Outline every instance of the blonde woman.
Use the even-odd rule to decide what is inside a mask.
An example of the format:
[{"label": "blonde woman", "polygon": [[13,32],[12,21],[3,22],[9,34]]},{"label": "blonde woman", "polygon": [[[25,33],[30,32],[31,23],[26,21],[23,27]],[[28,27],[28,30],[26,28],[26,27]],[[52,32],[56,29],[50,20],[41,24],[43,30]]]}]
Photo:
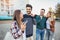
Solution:
[{"label": "blonde woman", "polygon": [[55,27],[55,21],[53,17],[52,15],[51,17],[52,13],[52,12],[49,11],[47,14],[47,18],[48,18],[46,22],[47,33],[46,37],[47,35],[47,40],[52,40],[54,33],[55,29],[54,25]]}]

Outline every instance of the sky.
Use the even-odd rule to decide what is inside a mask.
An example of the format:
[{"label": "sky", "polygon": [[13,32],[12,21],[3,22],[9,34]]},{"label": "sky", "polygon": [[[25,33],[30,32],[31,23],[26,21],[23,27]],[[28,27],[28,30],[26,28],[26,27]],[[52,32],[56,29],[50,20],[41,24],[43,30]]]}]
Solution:
[{"label": "sky", "polygon": [[40,9],[43,8],[46,10],[46,14],[49,9],[49,7],[53,7],[52,8],[55,12],[55,8],[58,2],[59,4],[60,2],[60,0],[30,0],[29,2],[33,7],[33,8],[32,12],[36,14],[39,14]]},{"label": "sky", "polygon": [[[32,13],[39,14],[40,9],[43,8],[46,10],[46,14],[49,8],[49,7],[53,7],[51,8],[55,11],[56,4],[59,3],[60,3],[60,0],[10,0],[11,2],[14,6],[10,8],[14,10],[18,9],[22,10],[23,14],[24,13],[26,12],[25,7],[27,3],[31,4],[33,7]],[[1,7],[0,6],[0,8],[1,8]]]}]

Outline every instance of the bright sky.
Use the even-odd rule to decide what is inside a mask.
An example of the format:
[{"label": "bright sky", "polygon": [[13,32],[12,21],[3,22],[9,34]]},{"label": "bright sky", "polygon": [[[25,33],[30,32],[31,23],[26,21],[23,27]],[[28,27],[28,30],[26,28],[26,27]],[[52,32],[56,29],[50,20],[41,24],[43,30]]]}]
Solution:
[{"label": "bright sky", "polygon": [[46,10],[46,14],[49,8],[50,7],[54,8],[52,9],[54,10],[57,3],[60,2],[60,0],[12,0],[14,1],[11,0],[11,3],[15,5],[13,7],[14,11],[16,9],[21,9],[24,14],[25,12],[25,7],[27,3],[30,3],[33,7],[33,8],[32,12],[36,14],[39,14],[40,9],[43,8]]},{"label": "bright sky", "polygon": [[47,12],[50,6],[51,8],[52,6],[53,11],[55,8],[57,3],[59,2],[60,4],[60,0],[30,0],[29,2],[33,7],[33,11],[32,12],[37,14],[38,13],[39,14],[40,9],[43,8],[46,10],[46,14]]}]

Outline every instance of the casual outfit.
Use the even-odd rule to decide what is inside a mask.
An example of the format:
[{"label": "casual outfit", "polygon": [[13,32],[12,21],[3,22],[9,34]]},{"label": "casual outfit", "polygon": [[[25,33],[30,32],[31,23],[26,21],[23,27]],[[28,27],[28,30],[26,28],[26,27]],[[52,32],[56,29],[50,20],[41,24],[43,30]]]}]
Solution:
[{"label": "casual outfit", "polygon": [[[54,22],[53,24],[54,20],[53,22],[51,18],[48,18],[46,22],[47,31],[46,36],[47,36],[47,40],[52,40],[54,32]],[[52,26],[50,24],[51,22]]]},{"label": "casual outfit", "polygon": [[39,36],[40,38],[40,40],[45,40],[44,39],[44,37],[46,25],[46,17],[37,15],[35,17],[37,25],[36,32],[36,40],[39,40]]},{"label": "casual outfit", "polygon": [[27,40],[30,39],[28,40],[33,40],[33,24],[37,24],[36,23],[35,19],[31,16],[26,14],[24,14],[24,19],[22,20],[27,21],[26,28],[26,36]]},{"label": "casual outfit", "polygon": [[10,31],[14,39],[18,39],[21,40],[18,38],[23,37],[21,39],[24,40],[22,39],[26,40],[24,37],[26,37],[24,33],[26,32],[24,31],[23,33],[21,30],[18,26],[17,22],[15,20],[12,24],[11,29],[11,31]]}]

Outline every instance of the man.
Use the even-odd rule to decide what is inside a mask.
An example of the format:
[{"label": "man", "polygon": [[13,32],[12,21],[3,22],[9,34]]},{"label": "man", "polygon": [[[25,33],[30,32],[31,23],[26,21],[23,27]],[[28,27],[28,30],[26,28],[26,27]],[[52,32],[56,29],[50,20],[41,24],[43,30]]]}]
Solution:
[{"label": "man", "polygon": [[36,40],[39,40],[39,36],[40,38],[40,40],[45,40],[44,39],[44,34],[46,26],[46,17],[44,17],[45,9],[41,9],[40,14],[41,15],[35,15],[35,18],[37,23],[36,34]]},{"label": "man", "polygon": [[26,5],[26,10],[27,14],[24,15],[24,21],[27,21],[26,28],[26,36],[27,40],[33,40],[33,24],[35,24],[36,23],[34,18],[32,16],[32,12],[31,14],[32,8],[33,7],[29,4]]}]

